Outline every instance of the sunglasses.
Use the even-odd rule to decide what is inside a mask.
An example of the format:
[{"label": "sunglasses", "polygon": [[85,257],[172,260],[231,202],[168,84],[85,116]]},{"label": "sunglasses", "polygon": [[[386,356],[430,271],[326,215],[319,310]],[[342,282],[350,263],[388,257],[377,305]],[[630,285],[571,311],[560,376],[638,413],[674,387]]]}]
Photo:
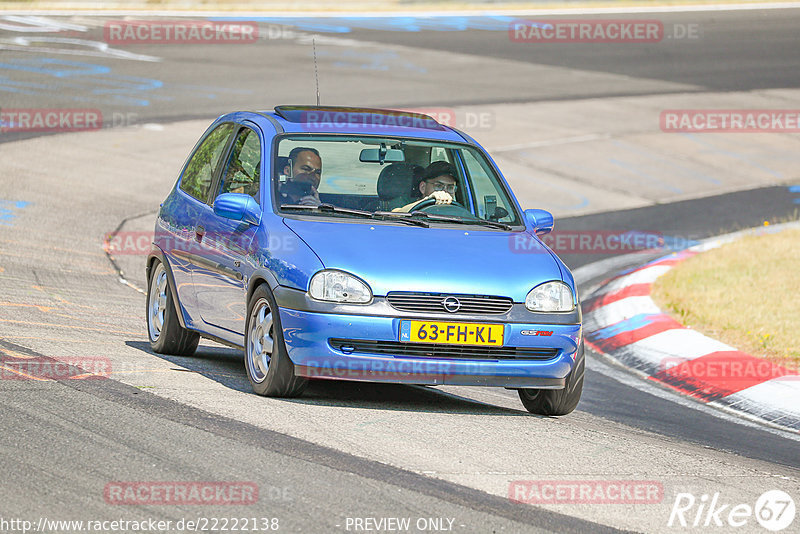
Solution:
[{"label": "sunglasses", "polygon": [[436,182],[432,183],[432,184],[435,191],[444,191],[450,193],[455,193],[457,188],[457,184],[453,183]]}]

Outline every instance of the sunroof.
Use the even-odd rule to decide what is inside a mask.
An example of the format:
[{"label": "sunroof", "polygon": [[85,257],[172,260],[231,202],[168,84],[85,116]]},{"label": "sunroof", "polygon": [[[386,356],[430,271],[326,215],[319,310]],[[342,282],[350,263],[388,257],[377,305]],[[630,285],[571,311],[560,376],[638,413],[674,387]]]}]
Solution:
[{"label": "sunroof", "polygon": [[276,113],[289,122],[312,125],[355,126],[378,126],[419,128],[442,131],[446,129],[429,115],[414,112],[395,110],[330,106],[278,106],[274,108]]}]

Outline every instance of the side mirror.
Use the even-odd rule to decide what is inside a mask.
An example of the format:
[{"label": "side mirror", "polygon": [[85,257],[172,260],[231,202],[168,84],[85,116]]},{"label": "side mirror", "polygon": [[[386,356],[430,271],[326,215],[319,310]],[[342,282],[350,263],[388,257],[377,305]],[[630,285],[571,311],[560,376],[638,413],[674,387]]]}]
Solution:
[{"label": "side mirror", "polygon": [[528,229],[532,231],[537,235],[543,235],[552,231],[554,227],[554,217],[550,212],[540,209],[528,209],[524,212]]},{"label": "side mirror", "polygon": [[239,193],[224,193],[216,198],[213,206],[213,210],[216,215],[235,221],[242,221],[251,225],[259,225],[262,213],[260,206],[250,195]]}]

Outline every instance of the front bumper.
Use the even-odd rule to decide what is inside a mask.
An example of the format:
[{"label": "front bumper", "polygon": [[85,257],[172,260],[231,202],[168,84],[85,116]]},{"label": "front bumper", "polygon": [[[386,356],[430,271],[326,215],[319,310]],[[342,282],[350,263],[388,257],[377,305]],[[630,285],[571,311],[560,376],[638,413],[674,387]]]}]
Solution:
[{"label": "front bumper", "polygon": [[[279,298],[279,311],[286,348],[299,376],[330,379],[434,385],[474,385],[519,388],[562,389],[567,375],[572,369],[582,333],[580,324],[525,323],[500,321],[495,317],[482,317],[481,323],[505,323],[504,347],[555,349],[553,354],[544,359],[529,359],[525,356],[496,358],[488,356],[472,356],[464,358],[437,357],[435,351],[429,356],[343,351],[338,343],[331,341],[343,339],[394,342],[399,340],[401,320],[412,318],[396,310],[394,316],[327,313],[287,308]],[[521,331],[552,330],[552,335],[545,337],[523,335]],[[467,320],[450,316],[445,318],[431,316],[430,320],[445,320],[463,322],[479,322],[474,319]]]}]

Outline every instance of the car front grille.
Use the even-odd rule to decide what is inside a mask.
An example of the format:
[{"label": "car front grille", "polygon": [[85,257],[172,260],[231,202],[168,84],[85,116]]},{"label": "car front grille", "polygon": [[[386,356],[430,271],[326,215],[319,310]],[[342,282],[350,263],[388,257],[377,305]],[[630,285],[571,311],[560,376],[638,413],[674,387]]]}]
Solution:
[{"label": "car front grille", "polygon": [[441,358],[462,359],[513,359],[536,360],[548,360],[557,356],[559,349],[551,348],[545,348],[478,346],[470,346],[445,344],[368,340],[359,340],[332,338],[328,340],[331,347],[347,354],[358,353],[378,354],[405,357]]},{"label": "car front grille", "polygon": [[[472,315],[503,314],[508,312],[513,307],[513,300],[507,297],[476,295],[448,294],[440,293],[400,292],[389,292],[386,297],[390,305],[398,310],[411,312],[467,314]],[[445,299],[456,299],[459,305],[458,310],[454,312],[445,307]]]}]

